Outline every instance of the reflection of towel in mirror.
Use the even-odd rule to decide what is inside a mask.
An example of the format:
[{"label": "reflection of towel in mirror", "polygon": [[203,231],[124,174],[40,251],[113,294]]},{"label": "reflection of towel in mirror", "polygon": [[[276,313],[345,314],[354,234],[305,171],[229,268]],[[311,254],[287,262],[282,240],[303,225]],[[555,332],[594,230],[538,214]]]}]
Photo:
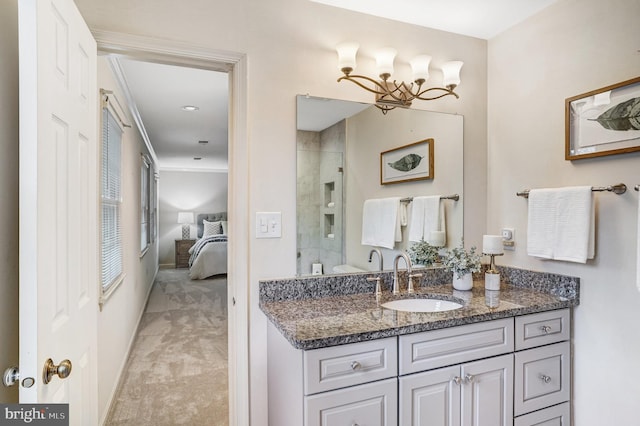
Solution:
[{"label": "reflection of towel in mirror", "polygon": [[363,207],[362,230],[362,245],[376,246],[393,249],[396,241],[401,241],[400,214],[399,215],[400,201],[400,197],[393,197],[381,199],[370,199],[365,201]]},{"label": "reflection of towel in mirror", "polygon": [[595,224],[594,203],[591,186],[539,189],[529,191],[527,242],[527,253],[531,256],[547,259],[561,260],[582,263],[594,257],[594,236]]},{"label": "reflection of towel in mirror", "polygon": [[442,203],[440,194],[432,196],[422,196],[414,197],[412,203],[409,230],[409,242],[418,242],[422,240],[428,241],[431,231],[446,231],[444,207],[444,203]]}]

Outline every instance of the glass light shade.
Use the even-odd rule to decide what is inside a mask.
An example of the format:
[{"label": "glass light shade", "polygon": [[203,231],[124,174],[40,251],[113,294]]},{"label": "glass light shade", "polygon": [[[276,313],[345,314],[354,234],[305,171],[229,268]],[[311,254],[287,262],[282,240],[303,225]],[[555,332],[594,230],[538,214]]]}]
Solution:
[{"label": "glass light shade", "polygon": [[193,212],[179,212],[178,215],[178,223],[183,224],[190,224],[194,223],[194,216]]},{"label": "glass light shade", "polygon": [[443,86],[447,87],[450,86],[456,86],[460,84],[460,72],[463,62],[461,61],[450,61],[452,62],[447,62],[442,65],[443,77]]},{"label": "glass light shade", "polygon": [[394,70],[393,64],[395,56],[397,52],[395,49],[386,47],[388,48],[383,48],[377,51],[376,56],[376,64],[378,75],[389,74],[387,75],[392,75]]},{"label": "glass light shade", "polygon": [[338,55],[338,67],[341,71],[346,68],[355,69],[356,65],[356,54],[360,44],[353,42],[346,42],[339,44],[336,48]]},{"label": "glass light shade", "polygon": [[431,56],[427,55],[419,55],[412,59],[410,63],[412,69],[413,79],[414,82],[420,80],[428,80],[429,76],[429,65],[431,60]]}]

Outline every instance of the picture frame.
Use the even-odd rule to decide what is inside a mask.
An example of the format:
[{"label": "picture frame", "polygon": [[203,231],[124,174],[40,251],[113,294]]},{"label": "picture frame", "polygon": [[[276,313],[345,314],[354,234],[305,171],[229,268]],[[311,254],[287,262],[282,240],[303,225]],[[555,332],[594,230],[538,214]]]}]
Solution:
[{"label": "picture frame", "polygon": [[565,99],[565,160],[574,160],[640,151],[640,77],[632,79],[598,89],[579,95]]},{"label": "picture frame", "polygon": [[380,184],[384,185],[423,180],[434,179],[434,139],[430,138],[389,150],[380,153]]}]

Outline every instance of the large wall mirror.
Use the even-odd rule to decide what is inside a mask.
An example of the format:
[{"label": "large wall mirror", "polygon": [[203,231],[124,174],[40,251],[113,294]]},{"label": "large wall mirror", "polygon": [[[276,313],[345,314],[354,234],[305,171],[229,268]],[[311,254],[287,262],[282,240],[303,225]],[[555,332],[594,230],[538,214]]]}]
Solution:
[{"label": "large wall mirror", "polygon": [[[300,95],[297,99],[297,275],[326,274],[375,270],[378,266],[376,259],[373,264],[368,262],[371,246],[361,244],[363,207],[365,200],[392,197],[405,198],[434,195],[459,195],[459,200],[443,200],[446,223],[446,247],[459,246],[463,232],[463,116],[412,109],[397,108],[384,114],[374,105]],[[382,185],[380,154],[427,139],[433,139],[433,178]],[[397,252],[407,250],[410,246],[407,227],[402,226],[402,239],[394,248],[382,250],[386,269],[391,268],[393,258]],[[407,210],[411,215],[411,202],[407,202]]]}]

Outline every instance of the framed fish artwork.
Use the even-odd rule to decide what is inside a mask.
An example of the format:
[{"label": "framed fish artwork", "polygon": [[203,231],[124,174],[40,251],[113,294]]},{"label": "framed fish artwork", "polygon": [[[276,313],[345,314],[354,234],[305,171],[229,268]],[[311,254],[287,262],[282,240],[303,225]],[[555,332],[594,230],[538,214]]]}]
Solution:
[{"label": "framed fish artwork", "polygon": [[640,151],[640,77],[639,77],[569,98],[565,99],[565,160],[574,160]]},{"label": "framed fish artwork", "polygon": [[385,151],[380,154],[380,181],[381,185],[391,184],[414,181],[432,179],[434,178],[434,139],[430,138],[404,146]]}]

